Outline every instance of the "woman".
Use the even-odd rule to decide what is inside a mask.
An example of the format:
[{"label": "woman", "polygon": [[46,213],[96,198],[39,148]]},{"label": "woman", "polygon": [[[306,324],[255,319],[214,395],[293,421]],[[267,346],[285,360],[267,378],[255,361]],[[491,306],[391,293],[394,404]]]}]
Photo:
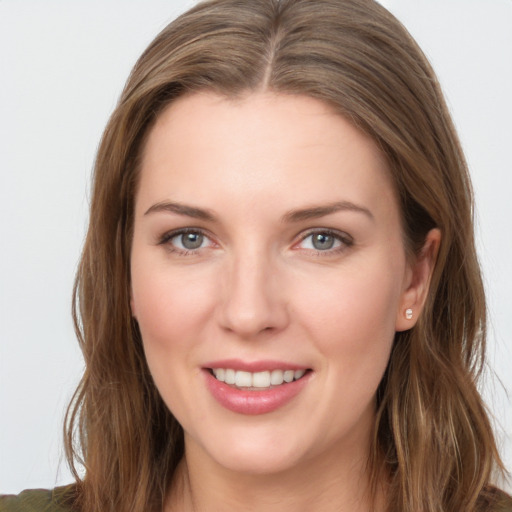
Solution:
[{"label": "woman", "polygon": [[[509,510],[511,500],[492,486],[493,473],[502,467],[485,409],[476,387],[485,349],[485,305],[473,237],[471,189],[462,153],[434,74],[419,49],[396,20],[375,2],[326,0],[252,1],[219,0],[198,5],[166,28],[147,49],[135,67],[103,137],[96,164],[89,230],[76,283],[76,320],[87,369],[68,416],[68,458],[85,463],[86,477],[70,488],[55,490],[52,506],[82,510],[410,510]],[[50,497],[31,492],[5,501],[5,510],[24,510],[23,503]]]}]

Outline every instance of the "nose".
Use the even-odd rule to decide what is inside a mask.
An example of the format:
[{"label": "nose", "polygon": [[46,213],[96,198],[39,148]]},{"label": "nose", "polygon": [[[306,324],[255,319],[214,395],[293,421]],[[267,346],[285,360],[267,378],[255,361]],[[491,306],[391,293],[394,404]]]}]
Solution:
[{"label": "nose", "polygon": [[244,253],[232,258],[229,269],[224,276],[224,287],[220,309],[220,322],[223,329],[233,333],[244,339],[251,339],[263,332],[278,332],[285,328],[289,321],[289,315],[283,276],[278,267],[277,263],[272,261],[271,257],[261,251],[244,251]]}]

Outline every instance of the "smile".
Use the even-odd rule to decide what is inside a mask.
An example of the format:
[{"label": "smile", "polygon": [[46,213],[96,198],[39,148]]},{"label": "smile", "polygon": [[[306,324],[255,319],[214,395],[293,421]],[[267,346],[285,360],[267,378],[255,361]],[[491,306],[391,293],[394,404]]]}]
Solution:
[{"label": "smile", "polygon": [[252,372],[237,370],[230,368],[215,368],[211,370],[217,380],[236,387],[241,388],[258,390],[282,385],[284,383],[290,383],[303,377],[306,372],[304,369],[294,370],[285,370],[277,369],[266,371]]},{"label": "smile", "polygon": [[269,413],[281,408],[292,402],[311,381],[314,373],[313,369],[276,361],[266,361],[248,362],[232,359],[231,360],[217,361],[209,363],[202,368],[206,386],[215,400],[224,408],[233,412],[246,415],[257,415]]}]

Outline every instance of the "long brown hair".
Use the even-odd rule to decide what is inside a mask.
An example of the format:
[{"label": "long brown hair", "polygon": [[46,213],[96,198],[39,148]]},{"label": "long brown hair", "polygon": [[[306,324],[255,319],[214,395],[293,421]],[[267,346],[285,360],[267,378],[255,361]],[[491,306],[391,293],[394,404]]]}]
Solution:
[{"label": "long brown hair", "polygon": [[74,319],[87,368],[67,414],[67,456],[73,468],[77,460],[86,468],[83,481],[76,471],[78,506],[83,511],[121,512],[159,510],[177,464],[183,454],[183,432],[155,388],[144,357],[140,334],[129,307],[131,230],[140,159],[145,138],[161,110],[181,94],[207,89],[230,97],[257,90],[306,95],[324,101],[374,139],[388,159],[401,208],[406,251],[412,256],[421,249],[426,233],[434,226],[442,231],[442,241],[425,309],[413,330],[397,333],[389,365],[378,391],[376,424],[369,466],[375,486],[385,470],[388,500],[394,511],[481,511],[491,500],[490,484],[494,470],[502,468],[488,417],[476,385],[484,361],[486,325],[484,293],[474,244],[472,192],[464,157],[436,77],[424,55],[402,25],[378,3],[369,0],[211,0],[199,4],[165,28],[142,55],[133,70],[103,135],[95,166],[89,228],[75,286]]}]

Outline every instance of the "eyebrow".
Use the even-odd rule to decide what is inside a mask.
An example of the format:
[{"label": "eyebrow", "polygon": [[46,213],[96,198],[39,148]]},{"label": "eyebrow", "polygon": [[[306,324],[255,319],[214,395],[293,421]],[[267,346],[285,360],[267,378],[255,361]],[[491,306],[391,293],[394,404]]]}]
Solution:
[{"label": "eyebrow", "polygon": [[209,210],[174,202],[160,202],[153,205],[146,211],[144,215],[157,212],[168,212],[212,222],[216,220],[215,215]]},{"label": "eyebrow", "polygon": [[371,211],[364,207],[348,201],[342,201],[336,202],[327,205],[313,206],[308,208],[288,211],[283,217],[283,221],[291,223],[323,217],[340,211],[350,211],[363,214],[371,220],[375,220]]},{"label": "eyebrow", "polygon": [[[363,214],[373,221],[374,217],[369,209],[348,201],[341,201],[332,203],[326,205],[314,206],[302,209],[291,210],[285,213],[282,218],[282,223],[294,223],[306,220],[319,218],[341,211],[350,211]],[[209,210],[179,203],[165,201],[154,204],[146,211],[144,215],[159,212],[167,212],[211,222],[215,222],[218,218]]]}]

